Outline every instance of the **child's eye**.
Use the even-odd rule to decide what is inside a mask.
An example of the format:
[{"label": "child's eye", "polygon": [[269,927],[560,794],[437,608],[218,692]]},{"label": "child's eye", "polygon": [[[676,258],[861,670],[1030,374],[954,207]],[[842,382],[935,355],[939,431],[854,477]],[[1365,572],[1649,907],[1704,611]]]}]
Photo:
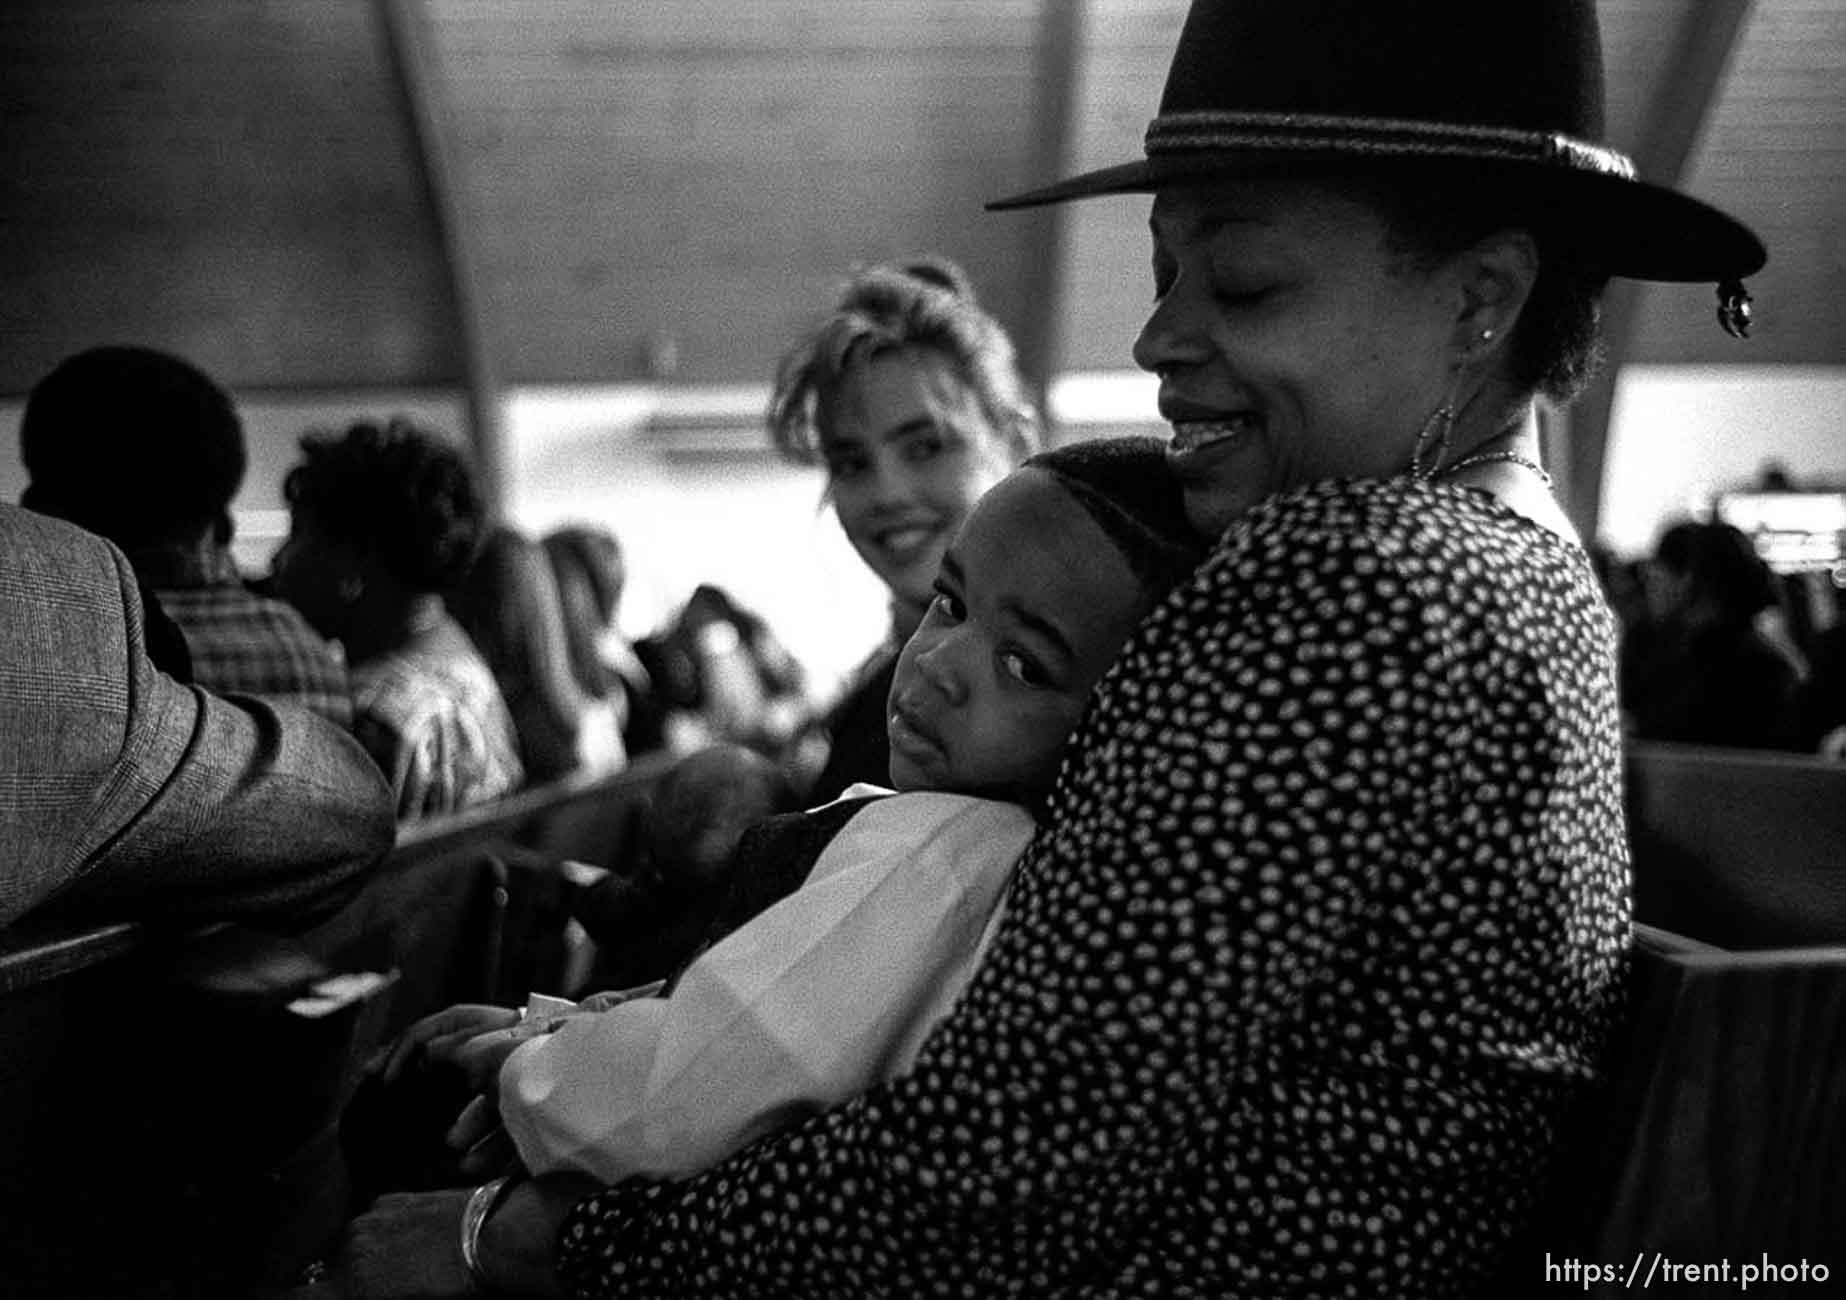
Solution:
[{"label": "child's eye", "polygon": [[1005,650],[1000,653],[1000,663],[1007,674],[1026,686],[1037,688],[1047,687],[1052,684],[1049,677],[1038,663],[1028,656],[1016,650]]}]

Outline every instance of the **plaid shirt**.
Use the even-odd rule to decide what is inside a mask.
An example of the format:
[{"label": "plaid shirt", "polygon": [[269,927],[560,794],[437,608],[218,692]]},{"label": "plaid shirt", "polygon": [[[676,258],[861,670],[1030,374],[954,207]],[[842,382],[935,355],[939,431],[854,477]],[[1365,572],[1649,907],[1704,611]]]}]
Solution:
[{"label": "plaid shirt", "polygon": [[396,792],[398,817],[401,822],[444,814],[504,796],[523,786],[525,778],[511,718],[492,672],[462,628],[442,610],[439,600],[426,608],[414,638],[399,650],[353,667],[354,734],[378,764]]},{"label": "plaid shirt", "polygon": [[181,629],[190,649],[194,682],[215,692],[249,694],[307,707],[346,728],[352,724],[352,704],[347,672],[337,648],[317,635],[293,606],[255,594],[243,583],[228,552],[219,549],[206,558],[168,554],[134,556],[136,569],[155,592],[164,610]]}]

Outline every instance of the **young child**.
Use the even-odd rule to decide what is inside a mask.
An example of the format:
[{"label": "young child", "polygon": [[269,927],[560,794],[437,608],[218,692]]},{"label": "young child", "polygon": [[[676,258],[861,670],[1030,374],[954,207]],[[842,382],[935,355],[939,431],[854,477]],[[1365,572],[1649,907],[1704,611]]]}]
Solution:
[{"label": "young child", "polygon": [[498,1064],[499,1115],[529,1172],[580,1170],[612,1183],[628,1176],[682,1177],[716,1162],[763,1134],[903,1073],[972,975],[994,930],[1008,877],[1033,832],[1031,810],[1050,792],[1062,751],[1095,686],[1138,621],[1202,558],[1157,439],[1121,439],[1075,445],[1033,457],[984,496],[944,558],[933,604],[901,653],[889,699],[892,794],[856,786],[840,803],[797,817],[822,827],[823,848],[798,857],[790,891],[691,962],[667,996],[585,1003],[533,1037],[529,1023],[460,1041],[452,1024],[443,1051],[484,1082]]}]

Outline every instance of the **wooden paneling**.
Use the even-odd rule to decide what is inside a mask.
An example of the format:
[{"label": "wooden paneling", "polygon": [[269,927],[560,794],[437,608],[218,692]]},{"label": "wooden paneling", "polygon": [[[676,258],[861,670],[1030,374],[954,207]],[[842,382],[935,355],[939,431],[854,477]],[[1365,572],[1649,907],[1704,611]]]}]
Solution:
[{"label": "wooden paneling", "polygon": [[[996,311],[1028,340],[1053,337],[1064,369],[1122,369],[1147,305],[1145,198],[1099,199],[1068,210],[1056,294],[1027,290],[1040,222],[981,211],[983,202],[1062,172],[1042,140],[1040,50],[1063,6],[1081,6],[1068,145],[1075,166],[1100,165],[1137,155],[1186,6],[1183,0],[539,0],[421,0],[457,146],[454,201],[476,247],[484,353],[504,382],[762,382],[788,338],[822,307],[848,264],[934,248],[964,261]],[[0,392],[17,392],[65,352],[107,338],[142,338],[186,352],[241,388],[458,384],[464,355],[406,120],[388,85],[373,4],[363,0],[18,0],[0,10],[0,277]],[[1709,286],[1648,289],[1629,360],[1836,364],[1846,359],[1846,282],[1840,225],[1846,190],[1846,8],[1836,0],[1759,0],[1687,177],[1690,187],[1760,225],[1772,248],[1772,266],[1757,281],[1759,337],[1739,346],[1715,329]],[[1602,0],[1612,139],[1632,149],[1694,0]],[[1056,321],[1030,320],[1050,299]]]},{"label": "wooden paneling", "polygon": [[[1084,201],[1072,206],[1067,229],[1067,245],[1063,368],[1071,370],[1118,370],[1132,367],[1130,347],[1151,303],[1150,246],[1147,225],[1149,200],[1139,195]],[[1188,6],[1181,0],[1093,0],[1082,76],[1077,134],[1078,168],[1102,167],[1132,159],[1141,155],[1144,130],[1156,111],[1166,69]],[[1056,179],[1035,170],[1027,174],[1030,181]]]},{"label": "wooden paneling", "polygon": [[848,264],[933,249],[961,259],[998,313],[1017,317],[1017,238],[982,213],[980,204],[1025,172],[1039,8],[1028,0],[920,0],[902,5],[838,0],[758,0],[746,6],[701,0],[629,0],[624,4],[440,0],[433,7],[453,85],[505,372],[521,380],[617,381],[649,377],[649,355],[674,354],[670,377],[690,381],[765,380],[788,339],[826,303]]},{"label": "wooden paneling", "polygon": [[1846,5],[1837,0],[1757,0],[1714,112],[1685,180],[1688,189],[1751,222],[1770,248],[1770,265],[1749,283],[1758,307],[1752,340],[1740,346],[1715,327],[1710,286],[1650,286],[1630,361],[1846,365]]},{"label": "wooden paneling", "polygon": [[20,392],[65,354],[99,343],[139,341],[179,350],[233,385],[272,388],[434,382],[459,374],[441,270],[400,112],[393,104],[367,0],[137,0],[15,0],[0,11],[0,293],[0,391]]}]

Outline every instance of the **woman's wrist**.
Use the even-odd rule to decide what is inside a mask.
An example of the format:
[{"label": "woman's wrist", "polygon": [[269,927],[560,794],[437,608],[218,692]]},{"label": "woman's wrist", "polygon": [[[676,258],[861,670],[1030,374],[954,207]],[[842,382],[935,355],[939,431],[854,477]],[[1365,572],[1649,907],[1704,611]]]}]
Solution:
[{"label": "woman's wrist", "polygon": [[513,1189],[515,1181],[511,1176],[502,1176],[482,1184],[473,1190],[464,1207],[460,1225],[460,1254],[475,1291],[490,1294],[492,1289],[480,1259],[480,1237],[485,1224]]},{"label": "woman's wrist", "polygon": [[519,1178],[503,1189],[503,1193],[475,1227],[474,1257],[478,1267],[473,1273],[476,1287],[484,1293],[539,1297],[564,1296],[555,1265],[556,1242],[565,1218],[580,1200],[601,1188],[599,1182],[586,1176],[574,1174]]}]

